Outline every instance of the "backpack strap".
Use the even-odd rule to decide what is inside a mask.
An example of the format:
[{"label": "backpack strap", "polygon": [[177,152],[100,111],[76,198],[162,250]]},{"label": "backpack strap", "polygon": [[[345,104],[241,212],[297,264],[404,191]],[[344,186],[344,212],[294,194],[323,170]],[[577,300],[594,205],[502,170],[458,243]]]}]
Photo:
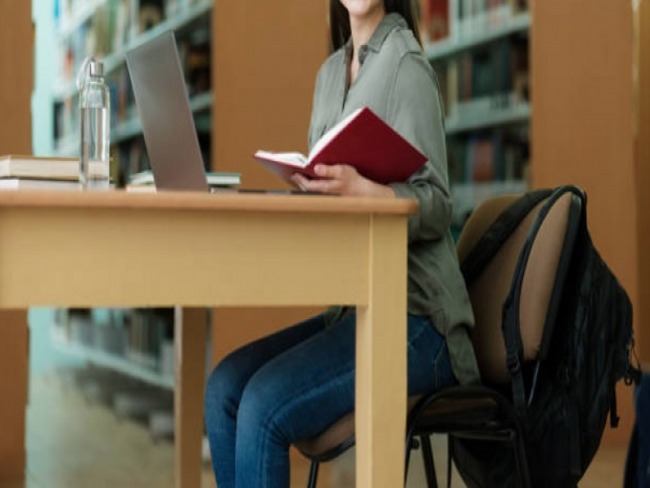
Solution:
[{"label": "backpack strap", "polygon": [[466,283],[471,283],[483,270],[503,244],[515,230],[520,223],[538,203],[549,197],[552,193],[552,189],[541,189],[525,193],[504,210],[492,224],[464,259],[461,265],[461,271]]},{"label": "backpack strap", "polygon": [[525,420],[527,402],[522,368],[523,364],[523,348],[520,330],[519,315],[519,304],[524,274],[534,241],[547,215],[557,200],[568,191],[584,199],[584,193],[575,186],[561,186],[552,191],[551,195],[540,211],[531,228],[517,262],[513,284],[503,306],[502,313],[502,328],[506,348],[507,362],[507,367],[511,377],[513,404],[514,408],[523,423]]}]

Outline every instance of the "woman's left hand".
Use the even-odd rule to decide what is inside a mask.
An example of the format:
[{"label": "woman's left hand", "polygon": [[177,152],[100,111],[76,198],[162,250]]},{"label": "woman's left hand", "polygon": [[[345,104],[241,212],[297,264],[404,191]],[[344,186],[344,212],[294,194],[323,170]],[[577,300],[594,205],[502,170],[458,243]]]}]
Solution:
[{"label": "woman's left hand", "polygon": [[293,182],[297,184],[299,188],[305,191],[317,192],[329,194],[337,194],[348,196],[389,197],[395,197],[395,193],[390,187],[376,183],[360,175],[353,166],[342,164],[330,165],[318,164],[313,168],[319,179],[309,179],[297,173],[292,176]]}]

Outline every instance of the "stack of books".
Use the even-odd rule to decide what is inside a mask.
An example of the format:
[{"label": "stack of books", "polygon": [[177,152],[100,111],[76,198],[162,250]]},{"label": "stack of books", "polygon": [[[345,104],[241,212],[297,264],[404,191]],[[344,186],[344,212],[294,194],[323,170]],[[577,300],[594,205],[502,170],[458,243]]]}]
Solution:
[{"label": "stack of books", "polygon": [[[40,157],[29,155],[6,155],[0,157],[0,189],[31,189],[64,190],[78,190],[82,188],[79,182],[79,160],[72,158]],[[101,174],[100,162],[96,165],[91,162],[90,169],[90,174]]]}]

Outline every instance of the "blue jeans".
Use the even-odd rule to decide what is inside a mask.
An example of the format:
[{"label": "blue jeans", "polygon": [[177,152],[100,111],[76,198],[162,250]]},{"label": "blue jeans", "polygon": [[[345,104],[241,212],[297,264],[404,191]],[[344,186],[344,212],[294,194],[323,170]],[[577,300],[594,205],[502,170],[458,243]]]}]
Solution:
[{"label": "blue jeans", "polygon": [[[289,447],[292,443],[316,436],[354,409],[355,371],[355,314],[350,314],[327,328],[322,314],[249,344],[233,352],[217,365],[207,384],[205,398],[205,418],[213,465],[218,488],[260,488],[290,487]],[[408,395],[431,392],[456,383],[450,364],[446,343],[427,317],[408,315]]]}]

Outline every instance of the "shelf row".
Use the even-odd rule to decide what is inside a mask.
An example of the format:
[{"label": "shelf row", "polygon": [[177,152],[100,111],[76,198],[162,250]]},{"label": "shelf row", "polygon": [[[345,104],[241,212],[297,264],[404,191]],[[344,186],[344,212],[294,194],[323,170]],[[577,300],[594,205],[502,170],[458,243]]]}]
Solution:
[{"label": "shelf row", "polygon": [[164,374],[145,367],[138,364],[124,356],[108,353],[93,347],[71,341],[55,334],[52,334],[52,343],[56,349],[58,351],[96,366],[108,369],[142,381],[148,384],[169,390],[173,390],[174,386],[174,376],[169,374]]},{"label": "shelf row", "polygon": [[155,386],[170,390],[174,388],[174,334],[173,309],[57,309],[51,329],[51,340],[57,350],[91,364],[117,372]]},{"label": "shelf row", "polygon": [[148,7],[152,5],[164,10],[168,17],[174,16],[177,12],[181,12],[190,8],[200,0],[165,0],[163,6],[163,1],[141,0],[55,0],[55,18],[57,31],[57,35],[60,39],[64,39],[70,36],[94,15],[97,11],[110,5],[114,5],[131,10],[138,10],[138,3]]},{"label": "shelf row", "polygon": [[529,31],[531,23],[531,17],[529,12],[526,12],[504,17],[502,21],[495,25],[486,24],[482,26],[466,30],[455,36],[450,36],[431,43],[426,43],[424,49],[425,55],[429,60],[434,61],[450,57],[471,49],[475,47],[484,45],[496,40],[516,34],[525,34]]},{"label": "shelf row", "polygon": [[83,1],[61,0],[57,0],[55,10],[55,20],[57,21],[58,37],[65,38],[69,36],[93,15],[95,11],[107,4],[109,0],[87,0]]},{"label": "shelf row", "polygon": [[516,124],[526,123],[530,120],[532,112],[531,106],[527,101],[523,101],[514,104],[501,107],[487,106],[489,107],[473,107],[462,115],[457,114],[446,118],[445,125],[445,130],[448,135],[456,135],[460,133],[494,127]]},{"label": "shelf row", "polygon": [[[89,22],[98,11],[97,9],[102,8],[109,4],[109,0],[96,0],[83,8],[74,18],[79,20],[72,23],[78,30],[59,37],[61,44],[62,70],[59,81],[54,90],[54,98],[60,101],[75,95],[77,91],[76,80],[77,71],[86,57],[93,54],[103,57],[105,73],[109,74],[124,64],[126,52],[141,45],[164,32],[169,30],[178,32],[190,27],[197,21],[201,19],[210,20],[208,15],[213,5],[213,0],[195,0],[173,9],[174,13],[153,23],[145,30],[132,35],[125,32],[130,30],[122,26],[120,34],[113,32],[110,40],[98,40],[97,37],[108,37],[110,29],[95,27],[93,25],[85,26],[84,22]],[[197,29],[191,34],[195,37],[209,36],[208,29]],[[104,24],[111,22],[103,18],[96,22]],[[118,24],[125,24],[125,20],[112,22]],[[210,42],[208,38],[196,42]],[[65,33],[69,27],[66,25]]]}]

